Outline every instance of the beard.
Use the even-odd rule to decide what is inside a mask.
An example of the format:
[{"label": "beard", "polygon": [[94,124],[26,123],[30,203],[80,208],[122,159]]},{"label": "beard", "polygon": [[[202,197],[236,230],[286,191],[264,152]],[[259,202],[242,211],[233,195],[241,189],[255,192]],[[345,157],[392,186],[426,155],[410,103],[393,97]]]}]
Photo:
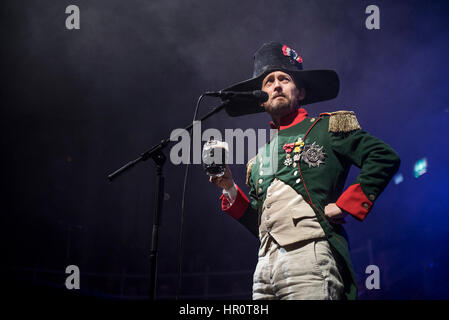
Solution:
[{"label": "beard", "polygon": [[276,98],[269,103],[267,110],[270,114],[275,115],[281,116],[290,113],[292,110],[292,101],[287,98],[287,97],[283,96],[280,98]]}]

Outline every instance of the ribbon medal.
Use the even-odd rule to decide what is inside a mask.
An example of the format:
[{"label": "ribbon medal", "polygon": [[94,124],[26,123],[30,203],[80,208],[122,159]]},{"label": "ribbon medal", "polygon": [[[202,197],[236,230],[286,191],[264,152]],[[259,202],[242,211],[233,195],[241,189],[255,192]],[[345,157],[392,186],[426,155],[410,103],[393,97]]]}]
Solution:
[{"label": "ribbon medal", "polygon": [[291,166],[296,167],[301,158],[301,152],[304,145],[304,143],[300,136],[296,142],[288,143],[286,143],[283,147],[283,149],[286,153],[286,158],[284,161],[284,165],[287,166]]}]

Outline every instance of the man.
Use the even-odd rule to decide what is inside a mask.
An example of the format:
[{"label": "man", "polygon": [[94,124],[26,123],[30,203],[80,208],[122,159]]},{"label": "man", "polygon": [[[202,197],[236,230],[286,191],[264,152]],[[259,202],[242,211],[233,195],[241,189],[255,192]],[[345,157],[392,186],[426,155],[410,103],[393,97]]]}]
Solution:
[{"label": "man", "polygon": [[[259,259],[254,275],[253,299],[356,299],[357,291],[346,234],[342,226],[348,214],[361,221],[366,217],[374,202],[399,168],[400,159],[390,146],[362,130],[353,112],[341,111],[320,114],[318,118],[309,118],[303,105],[334,98],[338,95],[339,83],[337,74],[331,70],[302,70],[302,57],[288,46],[272,42],[263,45],[255,54],[254,76],[225,90],[236,91],[262,90],[268,93],[269,99],[261,105],[272,118],[271,127],[278,129],[277,134],[247,164],[247,183],[250,187],[250,201],[233,180],[229,167],[221,178],[209,178],[211,182],[223,188],[222,209],[260,238]],[[350,168],[354,164],[360,168],[360,174],[352,185],[343,191],[344,184]]]}]

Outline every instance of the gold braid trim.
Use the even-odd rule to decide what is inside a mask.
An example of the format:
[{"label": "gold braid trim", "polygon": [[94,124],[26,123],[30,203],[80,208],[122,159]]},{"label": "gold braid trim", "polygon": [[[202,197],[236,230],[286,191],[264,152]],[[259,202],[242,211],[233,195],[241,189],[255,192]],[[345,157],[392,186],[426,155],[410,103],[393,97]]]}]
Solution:
[{"label": "gold braid trim", "polygon": [[355,115],[354,111],[349,111],[341,110],[343,111],[338,111],[330,113],[329,128],[329,132],[348,132],[356,130],[361,128]]},{"label": "gold braid trim", "polygon": [[248,161],[247,166],[246,183],[249,187],[250,186],[249,182],[251,174],[252,166],[256,159],[256,156],[252,158]]}]

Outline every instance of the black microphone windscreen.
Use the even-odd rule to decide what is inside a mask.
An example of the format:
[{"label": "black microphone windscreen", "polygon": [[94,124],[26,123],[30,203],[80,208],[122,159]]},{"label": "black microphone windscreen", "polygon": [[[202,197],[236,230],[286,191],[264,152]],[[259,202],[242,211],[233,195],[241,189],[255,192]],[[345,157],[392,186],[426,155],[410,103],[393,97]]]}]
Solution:
[{"label": "black microphone windscreen", "polygon": [[264,102],[268,100],[269,96],[265,91],[261,90],[256,90],[254,91],[253,92],[254,96],[256,96],[259,100],[259,102]]}]

